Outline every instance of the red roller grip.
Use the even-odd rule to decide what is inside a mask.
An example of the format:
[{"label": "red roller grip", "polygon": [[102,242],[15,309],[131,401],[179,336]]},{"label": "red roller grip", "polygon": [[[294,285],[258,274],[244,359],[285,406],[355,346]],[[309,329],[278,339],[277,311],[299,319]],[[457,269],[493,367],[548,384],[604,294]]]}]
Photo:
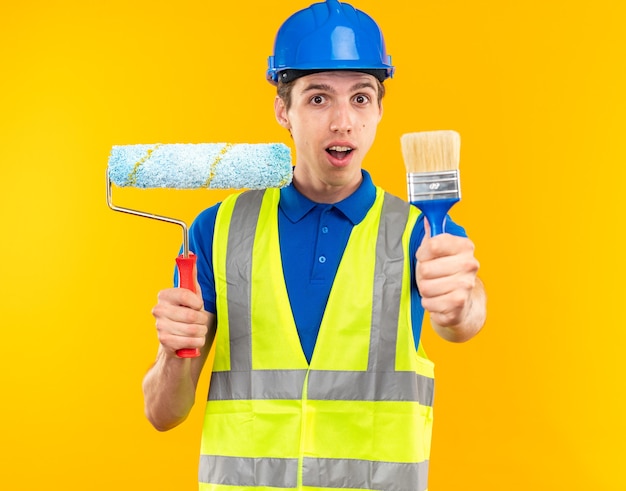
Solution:
[{"label": "red roller grip", "polygon": [[[195,281],[193,276],[193,272],[196,262],[196,256],[190,252],[189,257],[185,258],[181,253],[176,259],[179,275],[179,288],[185,288],[196,293]],[[200,356],[200,350],[195,348],[186,348],[177,350],[176,353],[180,358],[194,358]]]}]

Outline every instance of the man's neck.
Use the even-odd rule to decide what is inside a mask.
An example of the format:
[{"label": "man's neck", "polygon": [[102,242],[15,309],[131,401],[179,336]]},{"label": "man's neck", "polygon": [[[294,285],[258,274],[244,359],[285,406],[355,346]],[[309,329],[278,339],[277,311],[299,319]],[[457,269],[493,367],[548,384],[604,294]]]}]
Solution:
[{"label": "man's neck", "polygon": [[296,165],[293,176],[293,184],[298,191],[307,198],[314,202],[322,204],[335,204],[345,199],[356,191],[359,187],[363,179],[362,175],[359,171],[358,178],[339,185],[335,185],[315,179],[310,176],[298,171],[298,167]]}]

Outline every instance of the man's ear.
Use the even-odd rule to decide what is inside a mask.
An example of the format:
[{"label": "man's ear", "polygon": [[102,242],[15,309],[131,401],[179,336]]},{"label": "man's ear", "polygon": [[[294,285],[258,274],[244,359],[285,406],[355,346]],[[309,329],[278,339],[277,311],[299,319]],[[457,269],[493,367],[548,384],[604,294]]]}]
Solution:
[{"label": "man's ear", "polygon": [[289,130],[291,129],[291,127],[285,104],[282,98],[276,96],[274,104],[275,114],[276,119],[280,125]]}]

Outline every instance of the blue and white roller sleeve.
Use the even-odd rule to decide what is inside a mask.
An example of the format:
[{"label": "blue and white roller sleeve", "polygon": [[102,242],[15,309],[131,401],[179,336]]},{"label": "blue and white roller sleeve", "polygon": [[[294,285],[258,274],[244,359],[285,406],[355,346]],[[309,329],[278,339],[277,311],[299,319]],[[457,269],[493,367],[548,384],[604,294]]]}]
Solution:
[{"label": "blue and white roller sleeve", "polygon": [[121,187],[191,189],[205,188],[216,189],[263,189],[275,187],[284,187],[292,182],[292,163],[290,148],[280,143],[249,144],[243,143],[201,143],[199,144],[145,144],[113,146],[108,163],[108,171],[110,182]]}]

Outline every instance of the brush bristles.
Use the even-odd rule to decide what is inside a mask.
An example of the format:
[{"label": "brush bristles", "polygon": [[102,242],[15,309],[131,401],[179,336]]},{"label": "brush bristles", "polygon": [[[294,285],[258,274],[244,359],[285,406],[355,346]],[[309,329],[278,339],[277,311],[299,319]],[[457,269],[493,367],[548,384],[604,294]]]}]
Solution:
[{"label": "brush bristles", "polygon": [[401,140],[402,152],[407,173],[439,172],[458,169],[460,157],[460,135],[456,131],[450,130],[440,130],[438,131],[430,131],[410,133],[402,135]]}]

